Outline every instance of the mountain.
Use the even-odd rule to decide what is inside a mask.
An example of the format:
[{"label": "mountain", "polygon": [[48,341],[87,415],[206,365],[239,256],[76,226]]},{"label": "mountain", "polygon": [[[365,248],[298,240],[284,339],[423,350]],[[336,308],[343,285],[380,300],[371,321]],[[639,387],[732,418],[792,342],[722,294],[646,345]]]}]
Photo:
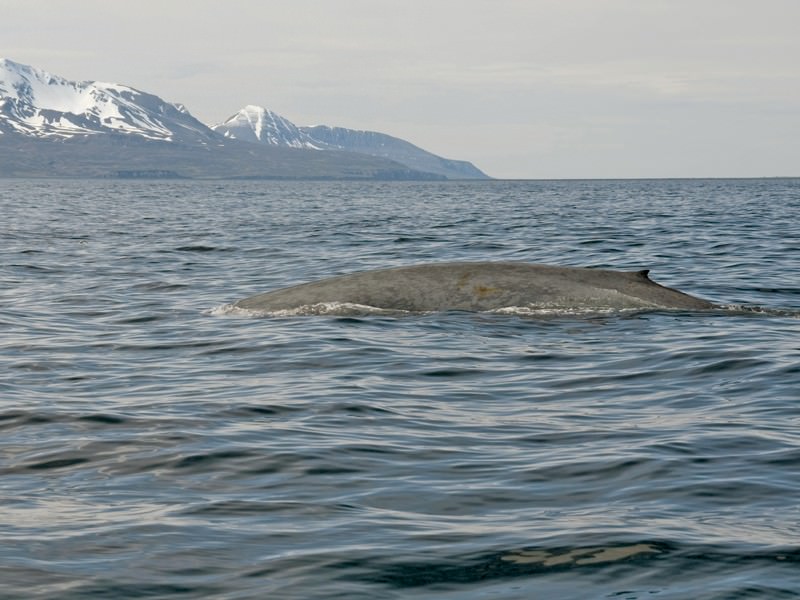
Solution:
[{"label": "mountain", "polygon": [[0,177],[119,178],[258,179],[327,180],[441,180],[445,177],[410,169],[396,162],[365,155],[263,146],[231,140],[219,145],[182,144],[119,134],[78,136],[60,141],[46,140],[28,136],[0,134]]},{"label": "mountain", "polygon": [[168,103],[157,97],[127,86],[97,82],[73,82],[50,74],[42,70],[5,59],[0,59],[0,133],[17,133],[40,139],[69,139],[78,135],[121,134],[135,135],[149,140],[209,143],[217,138],[208,127],[193,117],[182,105]]},{"label": "mountain", "polygon": [[317,144],[305,133],[287,119],[265,108],[258,106],[248,105],[221,124],[213,126],[212,129],[225,137],[253,143],[261,143],[270,145],[297,148],[305,148],[317,150],[324,149],[321,145]]},{"label": "mountain", "polygon": [[316,143],[329,149],[333,148],[385,158],[404,164],[410,168],[442,175],[450,179],[485,179],[489,177],[469,162],[444,158],[424,150],[404,140],[381,133],[320,125],[312,127],[301,127],[300,130],[305,133]]},{"label": "mountain", "polygon": [[123,85],[92,81],[76,82],[6,59],[0,59],[0,177],[173,177],[206,178],[433,180],[448,178],[442,171],[410,166],[405,162],[370,152],[346,151],[344,147],[319,141],[302,129],[276,114],[258,107],[248,107],[227,121],[225,128],[216,131],[197,120],[183,105],[166,102],[157,96]]},{"label": "mountain", "polygon": [[435,174],[451,179],[464,179],[487,178],[489,177],[469,162],[443,158],[420,148],[404,140],[383,133],[325,126],[299,127],[287,119],[263,107],[248,105],[223,123],[211,127],[217,132],[228,138],[271,146],[331,150],[362,154],[389,159],[403,164],[412,169]]}]

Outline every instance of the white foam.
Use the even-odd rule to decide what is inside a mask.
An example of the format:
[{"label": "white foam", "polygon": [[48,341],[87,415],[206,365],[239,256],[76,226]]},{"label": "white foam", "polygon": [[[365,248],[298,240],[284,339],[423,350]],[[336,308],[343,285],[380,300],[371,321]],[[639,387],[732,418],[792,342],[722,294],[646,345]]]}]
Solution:
[{"label": "white foam", "polygon": [[[422,315],[440,311],[412,311],[396,309],[390,309],[348,302],[324,302],[277,310],[258,310],[242,308],[233,303],[220,305],[207,311],[212,316],[260,317],[326,316],[381,315]],[[540,305],[508,306],[483,312],[490,314],[506,315],[526,317],[583,317],[634,314],[638,312],[656,310],[670,310],[662,307],[628,307],[624,308],[602,307],[571,307],[555,305]],[[725,311],[787,316],[800,319],[800,311],[784,311],[738,305],[726,305],[717,307]]]},{"label": "white foam", "polygon": [[575,316],[602,315],[637,312],[643,310],[642,308],[622,308],[574,307],[568,307],[557,305],[550,306],[544,305],[528,305],[524,306],[510,306],[492,310],[487,312],[495,314],[505,314],[519,316]]},{"label": "white foam", "polygon": [[220,305],[205,311],[205,313],[214,316],[258,316],[258,313],[245,309],[239,307],[232,303],[229,303]]},{"label": "white foam", "polygon": [[390,309],[385,309],[371,306],[345,302],[327,302],[300,306],[289,309],[273,310],[257,310],[241,308],[235,304],[225,304],[214,308],[208,311],[209,314],[216,316],[269,317],[322,316],[326,315],[337,316],[368,315],[389,315],[410,314],[409,311]]},{"label": "white foam", "polygon": [[784,317],[800,319],[800,310],[796,309],[791,309],[773,308],[754,305],[731,304],[717,305],[718,309],[735,313],[746,314],[761,314],[769,316]]}]

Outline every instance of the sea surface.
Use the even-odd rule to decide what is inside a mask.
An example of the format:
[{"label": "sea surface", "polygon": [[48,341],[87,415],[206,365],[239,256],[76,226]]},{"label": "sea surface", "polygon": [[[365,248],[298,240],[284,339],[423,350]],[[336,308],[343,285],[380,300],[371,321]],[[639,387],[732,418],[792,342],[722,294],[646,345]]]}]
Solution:
[{"label": "sea surface", "polygon": [[[502,181],[423,183],[1,180],[0,198],[0,597],[4,599],[162,598],[167,599],[702,599],[800,599],[800,179],[761,180]],[[404,315],[364,314],[275,317],[232,310],[231,302],[273,288],[365,269],[454,260],[505,260],[637,270],[649,267],[653,279],[724,306],[710,311],[639,311],[537,315],[454,312]]]}]

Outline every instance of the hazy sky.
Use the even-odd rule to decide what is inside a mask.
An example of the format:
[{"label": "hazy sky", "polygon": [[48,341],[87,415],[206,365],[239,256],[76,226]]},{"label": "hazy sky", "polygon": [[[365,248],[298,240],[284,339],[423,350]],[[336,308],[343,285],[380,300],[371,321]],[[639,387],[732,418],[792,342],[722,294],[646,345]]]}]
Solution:
[{"label": "hazy sky", "polygon": [[266,106],[300,125],[321,124],[376,130],[403,138],[438,154],[472,161],[492,176],[515,178],[759,176],[800,175],[800,0],[157,0],[0,0],[0,55],[72,79],[123,83],[185,105],[197,118],[209,124],[220,122],[248,103]]}]

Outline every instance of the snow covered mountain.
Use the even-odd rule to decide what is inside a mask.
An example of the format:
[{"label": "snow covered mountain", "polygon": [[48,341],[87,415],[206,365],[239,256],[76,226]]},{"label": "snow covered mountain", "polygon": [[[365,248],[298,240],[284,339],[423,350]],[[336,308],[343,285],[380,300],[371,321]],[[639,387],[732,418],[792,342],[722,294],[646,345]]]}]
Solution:
[{"label": "snow covered mountain", "polygon": [[341,179],[429,180],[486,176],[469,163],[444,160],[402,140],[381,134],[332,128],[300,128],[274,112],[258,106],[248,106],[212,129],[194,118],[183,105],[170,103],[156,96],[124,85],[92,81],[76,82],[6,59],[0,59],[0,177],[143,177]]},{"label": "snow covered mountain", "polygon": [[468,162],[442,158],[406,141],[383,133],[325,126],[299,127],[287,119],[264,107],[248,105],[223,123],[211,128],[228,138],[276,146],[350,152],[391,159],[414,169],[456,179],[469,178],[488,178],[485,174]]},{"label": "snow covered mountain", "polygon": [[312,138],[302,131],[289,120],[266,108],[249,104],[224,122],[211,128],[225,137],[253,143],[258,143],[295,148],[307,148],[317,150],[323,149],[322,145],[315,143]]},{"label": "snow covered mountain", "polygon": [[0,59],[0,133],[16,133],[43,139],[68,139],[77,136],[104,134],[130,134],[152,140],[189,142],[208,141],[216,137],[209,128],[193,117],[182,105],[168,103],[155,96],[127,86],[97,82],[73,82],[51,74],[42,70],[6,59]]}]

